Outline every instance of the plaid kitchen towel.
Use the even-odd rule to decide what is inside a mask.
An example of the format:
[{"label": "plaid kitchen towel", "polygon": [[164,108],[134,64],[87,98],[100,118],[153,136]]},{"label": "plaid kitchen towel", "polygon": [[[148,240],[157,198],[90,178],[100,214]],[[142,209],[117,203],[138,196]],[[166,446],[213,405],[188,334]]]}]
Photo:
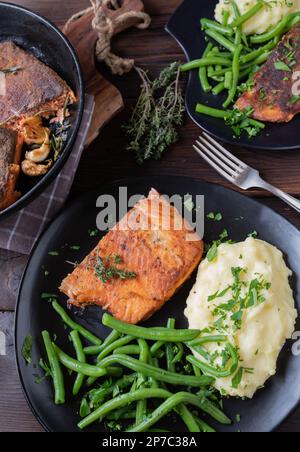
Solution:
[{"label": "plaid kitchen towel", "polygon": [[69,194],[80,160],[91,121],[94,105],[94,96],[86,95],[85,100],[85,106],[82,121],[77,138],[70,156],[62,170],[56,177],[52,183],[31,203],[23,209],[10,217],[0,222],[0,248],[26,254],[30,253],[36,241],[46,226],[59,211],[64,204]]}]

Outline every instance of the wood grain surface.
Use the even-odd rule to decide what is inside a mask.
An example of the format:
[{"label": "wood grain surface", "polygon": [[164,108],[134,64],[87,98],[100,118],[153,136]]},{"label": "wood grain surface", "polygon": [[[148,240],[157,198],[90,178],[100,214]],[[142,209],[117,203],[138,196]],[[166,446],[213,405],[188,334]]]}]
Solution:
[{"label": "wood grain surface", "polygon": [[[120,126],[127,119],[139,93],[139,80],[135,71],[123,77],[112,77],[104,66],[100,64],[99,71],[121,91],[126,108],[107,125],[96,140],[84,154],[78,170],[71,197],[109,181],[132,176],[171,175],[184,175],[228,186],[223,179],[207,166],[192,150],[192,143],[200,132],[198,128],[187,118],[182,128],[180,141],[167,152],[161,161],[148,163],[141,167],[137,166],[132,155],[126,151],[126,140]],[[6,332],[7,356],[0,356],[0,431],[42,431],[27,405],[22,392],[15,367],[13,347],[13,328],[15,303],[20,279],[26,261],[26,257],[1,250],[0,255],[0,331]],[[151,27],[147,30],[132,29],[117,36],[114,41],[114,49],[121,55],[135,58],[137,64],[148,70],[154,76],[168,63],[175,60],[184,60],[184,56],[178,46],[164,31],[165,24],[176,7],[180,4],[180,0],[144,0],[145,7],[153,19]],[[232,148],[240,158],[260,170],[263,176],[270,182],[289,193],[300,196],[300,155],[299,151],[285,152],[250,151],[238,148]],[[15,0],[16,3],[35,10],[61,26],[74,13],[89,5],[88,0],[69,0],[63,3],[57,0]],[[300,216],[280,201],[263,192],[249,191],[248,196],[260,197],[262,202],[271,207],[300,227]],[[300,408],[280,427],[279,432],[300,432]]]}]

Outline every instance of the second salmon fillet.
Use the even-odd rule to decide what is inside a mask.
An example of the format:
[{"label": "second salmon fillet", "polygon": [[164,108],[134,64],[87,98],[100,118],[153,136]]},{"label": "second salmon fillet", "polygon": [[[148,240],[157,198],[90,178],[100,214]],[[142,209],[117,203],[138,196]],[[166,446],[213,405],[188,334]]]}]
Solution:
[{"label": "second salmon fillet", "polygon": [[[166,303],[191,274],[200,262],[203,252],[203,242],[173,206],[156,191],[152,189],[147,199],[143,199],[101,240],[97,246],[72,273],[63,280],[60,290],[67,295],[71,304],[81,307],[90,304],[96,304],[111,312],[115,317],[127,323],[136,324],[148,318]],[[135,228],[128,227],[132,220],[139,226]],[[171,217],[165,212],[171,212]],[[166,227],[169,221],[170,227]]]}]

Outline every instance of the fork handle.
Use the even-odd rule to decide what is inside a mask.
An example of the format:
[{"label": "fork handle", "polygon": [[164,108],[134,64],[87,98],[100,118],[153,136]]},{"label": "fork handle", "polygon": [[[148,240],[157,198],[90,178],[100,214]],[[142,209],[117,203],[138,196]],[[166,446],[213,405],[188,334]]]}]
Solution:
[{"label": "fork handle", "polygon": [[300,213],[300,201],[297,199],[268,183],[262,179],[260,179],[259,189],[260,188],[262,188],[270,192],[281,199],[293,208],[298,212]]}]

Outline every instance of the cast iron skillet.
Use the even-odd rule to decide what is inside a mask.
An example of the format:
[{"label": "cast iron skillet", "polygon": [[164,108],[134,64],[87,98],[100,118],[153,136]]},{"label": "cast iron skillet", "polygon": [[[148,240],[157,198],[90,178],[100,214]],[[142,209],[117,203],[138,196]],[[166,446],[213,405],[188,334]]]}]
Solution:
[{"label": "cast iron skillet", "polygon": [[[299,133],[300,123],[300,115],[296,116],[292,121],[286,124],[267,124],[265,130],[255,137],[250,140],[245,133],[239,138],[234,138],[232,129],[225,124],[223,120],[195,113],[195,107],[198,102],[208,105],[215,108],[222,108],[226,95],[215,96],[211,93],[203,93],[200,86],[199,80],[198,71],[191,71],[186,93],[186,105],[188,113],[195,123],[199,125],[202,129],[225,142],[232,144],[236,144],[250,148],[258,149],[277,150],[292,150],[300,149],[300,137]],[[189,61],[200,58],[206,46],[206,42],[200,26],[200,19],[205,18],[214,19],[214,11],[218,0],[212,0],[206,1],[200,0],[184,0],[175,12],[167,25],[166,30],[176,39],[183,49]]]},{"label": "cast iron skillet", "polygon": [[11,40],[16,44],[31,53],[54,70],[61,78],[65,80],[74,91],[78,100],[71,112],[71,125],[68,141],[62,152],[60,157],[47,174],[39,178],[30,178],[21,174],[17,187],[22,195],[15,203],[6,209],[0,212],[0,220],[20,210],[40,194],[61,170],[71,152],[78,130],[82,117],[84,105],[84,93],[83,80],[78,59],[73,48],[67,39],[54,25],[44,18],[37,14],[20,6],[0,2],[0,41]]},{"label": "cast iron skillet", "polygon": [[[78,412],[81,396],[75,398],[71,396],[74,375],[65,374],[67,401],[65,405],[57,406],[53,405],[53,392],[50,379],[45,379],[39,384],[35,383],[35,376],[44,374],[38,366],[34,367],[45,354],[40,332],[45,329],[57,336],[57,344],[74,357],[74,352],[63,323],[47,301],[41,298],[41,293],[59,294],[58,288],[63,278],[74,269],[71,262],[80,262],[96,245],[103,233],[91,237],[88,231],[95,228],[96,217],[102,209],[96,207],[96,202],[99,195],[104,194],[113,196],[119,208],[119,186],[128,187],[128,197],[138,194],[147,195],[152,186],[161,193],[169,195],[192,195],[194,200],[196,195],[205,195],[205,213],[222,211],[223,221],[216,222],[206,219],[204,240],[208,243],[217,238],[226,227],[230,238],[236,241],[244,240],[250,232],[257,231],[260,239],[268,241],[282,250],[287,264],[293,271],[291,282],[298,311],[300,313],[300,232],[285,219],[267,207],[250,198],[219,186],[198,181],[191,178],[165,176],[129,179],[112,183],[77,198],[65,208],[44,233],[33,250],[21,284],[16,314],[15,333],[15,349],[19,375],[28,402],[35,415],[46,430],[76,432],[79,419]],[[293,341],[287,341],[279,357],[277,374],[267,382],[265,388],[258,391],[252,400],[240,400],[232,398],[224,401],[224,409],[234,422],[237,414],[241,414],[241,422],[235,422],[229,427],[216,424],[207,419],[219,431],[265,432],[272,430],[290,414],[300,401],[300,356],[294,356],[291,351]],[[151,317],[144,325],[149,326],[160,326],[165,325],[169,317],[174,317],[178,328],[188,327],[183,313],[186,299],[195,280],[195,273],[161,310]],[[101,325],[102,309],[98,307],[90,307],[85,310],[73,309],[69,311],[72,318],[104,339],[110,331]],[[23,342],[28,333],[33,337],[32,364],[27,366],[21,352]],[[180,422],[173,424],[172,418],[166,418],[159,426],[175,432],[186,431]],[[86,431],[105,432],[104,423],[95,423]],[[66,307],[66,296],[60,295],[58,300]],[[300,317],[295,329],[300,330]],[[59,255],[50,255],[49,251],[56,251]]]}]

